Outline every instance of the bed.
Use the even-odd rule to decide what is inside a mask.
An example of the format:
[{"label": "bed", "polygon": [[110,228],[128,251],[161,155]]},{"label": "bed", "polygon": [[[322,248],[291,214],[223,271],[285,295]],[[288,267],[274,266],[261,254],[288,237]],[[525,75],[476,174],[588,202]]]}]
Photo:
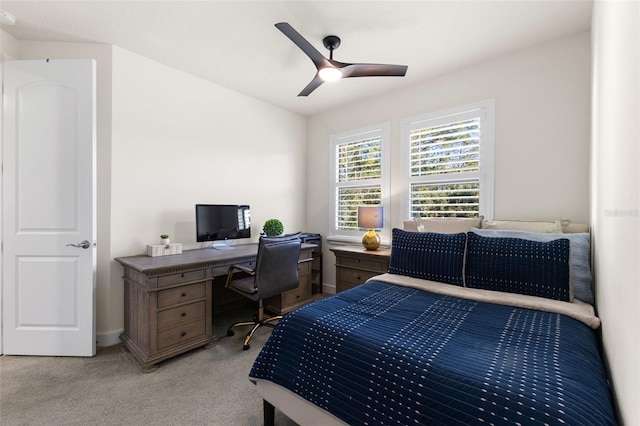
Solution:
[{"label": "bed", "polygon": [[536,229],[502,229],[483,222],[468,226],[459,222],[444,228],[430,224],[412,231],[394,229],[389,271],[357,287],[303,307],[283,317],[258,356],[249,375],[265,402],[265,424],[273,424],[273,406],[302,425],[443,424],[545,424],[616,425],[604,368],[600,358],[595,330],[601,325],[594,312],[590,281],[588,232],[570,232],[565,223],[541,233]]}]

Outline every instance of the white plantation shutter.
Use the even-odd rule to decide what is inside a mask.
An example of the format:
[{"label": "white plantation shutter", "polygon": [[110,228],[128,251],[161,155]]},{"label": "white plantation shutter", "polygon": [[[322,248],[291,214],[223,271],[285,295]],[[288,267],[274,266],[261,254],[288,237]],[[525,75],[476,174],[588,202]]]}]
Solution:
[{"label": "white plantation shutter", "polygon": [[379,179],[382,174],[381,152],[382,148],[382,137],[375,137],[359,141],[345,143],[336,145],[336,153],[338,164],[337,174],[336,178],[338,182],[360,181],[371,179]]},{"label": "white plantation shutter", "polygon": [[[388,161],[386,154],[389,135],[389,124],[383,125],[332,136],[333,156],[333,166],[335,173],[332,178],[331,185],[334,191],[334,196],[332,202],[332,215],[334,219],[334,224],[332,232],[332,237],[348,237],[349,239],[362,238],[363,232],[357,227],[357,216],[358,206],[367,205],[381,205],[388,208]],[[384,229],[379,234],[384,238],[390,231]]]},{"label": "white plantation shutter", "polygon": [[410,189],[411,199],[410,212],[412,217],[473,217],[479,214],[479,204],[480,195],[479,182],[475,180],[471,181],[451,183],[435,184],[426,184],[416,183],[412,184]]},{"label": "white plantation shutter", "polygon": [[408,209],[408,217],[471,217],[481,215],[492,217],[493,195],[493,102],[489,101],[440,113],[403,120],[403,137],[406,148],[406,158],[405,187],[407,192],[405,205]]},{"label": "white plantation shutter", "polygon": [[410,159],[412,176],[421,176],[433,174],[468,172],[478,172],[480,156],[480,121],[478,117],[473,119],[415,130],[410,133]]},{"label": "white plantation shutter", "polygon": [[357,210],[358,206],[367,205],[376,205],[381,204],[381,188],[379,185],[371,187],[346,187],[338,188],[336,199],[336,228],[339,230],[358,230],[357,221]]}]

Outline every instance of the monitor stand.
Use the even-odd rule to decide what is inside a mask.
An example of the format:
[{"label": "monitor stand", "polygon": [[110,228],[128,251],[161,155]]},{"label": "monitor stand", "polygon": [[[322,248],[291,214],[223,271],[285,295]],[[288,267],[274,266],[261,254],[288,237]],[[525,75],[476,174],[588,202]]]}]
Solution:
[{"label": "monitor stand", "polygon": [[211,247],[212,249],[223,250],[232,250],[233,248],[232,246],[228,246],[226,242],[227,241],[214,241],[212,246]]}]

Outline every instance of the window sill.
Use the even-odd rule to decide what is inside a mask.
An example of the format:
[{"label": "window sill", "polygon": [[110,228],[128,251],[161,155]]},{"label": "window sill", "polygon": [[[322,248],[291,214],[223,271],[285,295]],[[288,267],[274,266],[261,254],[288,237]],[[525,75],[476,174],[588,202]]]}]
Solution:
[{"label": "window sill", "polygon": [[[362,237],[336,236],[334,235],[326,237],[327,243],[330,245],[345,245],[362,246]],[[382,248],[390,248],[390,242],[383,238],[380,246]]]}]

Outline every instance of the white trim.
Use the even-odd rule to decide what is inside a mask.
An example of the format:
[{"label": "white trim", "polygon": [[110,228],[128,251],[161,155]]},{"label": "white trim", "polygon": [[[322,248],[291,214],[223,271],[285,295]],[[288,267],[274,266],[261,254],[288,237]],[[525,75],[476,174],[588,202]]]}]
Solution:
[{"label": "white trim", "polygon": [[382,175],[380,180],[371,181],[371,184],[381,185],[381,204],[384,210],[383,227],[379,233],[383,244],[388,244],[391,238],[390,199],[390,121],[346,132],[335,134],[330,136],[330,142],[331,146],[329,182],[330,192],[329,209],[330,227],[327,239],[346,240],[356,242],[361,240],[363,232],[359,231],[336,231],[336,219],[335,215],[336,207],[336,160],[335,151],[336,145],[377,136],[381,136]]},{"label": "white trim", "polygon": [[106,347],[115,345],[121,343],[119,336],[125,331],[122,329],[106,333],[96,333],[96,345],[99,347]]},{"label": "white trim", "polygon": [[495,99],[491,99],[478,103],[484,110],[484,122],[486,125],[483,130],[483,134],[480,149],[481,165],[480,188],[481,186],[480,214],[487,220],[492,220],[494,217],[494,210],[495,200],[494,196],[495,168]]},{"label": "white trim", "polygon": [[336,294],[336,285],[334,284],[323,283],[322,289],[322,293],[326,295],[331,295]]},{"label": "white trim", "polygon": [[[410,166],[409,162],[410,152],[409,135],[411,130],[425,126],[433,126],[446,123],[454,119],[480,116],[482,128],[482,139],[480,145],[480,199],[479,214],[488,219],[492,219],[494,212],[494,178],[495,170],[494,166],[495,144],[495,99],[490,99],[422,115],[409,117],[401,120],[400,125],[401,130],[402,174],[403,188],[401,198],[402,205],[400,211],[404,219],[410,219],[410,193],[409,188],[412,181],[409,174]],[[437,176],[429,180],[438,180]],[[451,180],[450,175],[446,179]]]}]

